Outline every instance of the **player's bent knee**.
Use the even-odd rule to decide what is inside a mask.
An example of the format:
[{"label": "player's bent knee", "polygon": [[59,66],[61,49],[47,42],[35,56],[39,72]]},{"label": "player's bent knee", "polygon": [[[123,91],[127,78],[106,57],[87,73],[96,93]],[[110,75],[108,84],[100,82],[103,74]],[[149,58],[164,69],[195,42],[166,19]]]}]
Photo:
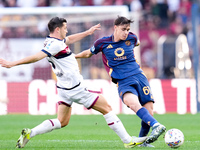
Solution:
[{"label": "player's bent knee", "polygon": [[110,112],[111,110],[112,112],[112,107],[110,105],[106,105],[108,106],[104,107],[104,111],[101,113],[104,115]]},{"label": "player's bent knee", "polygon": [[112,112],[112,109],[110,105],[108,103],[107,105],[95,106],[92,108],[98,111],[104,115],[110,112],[111,110]]}]

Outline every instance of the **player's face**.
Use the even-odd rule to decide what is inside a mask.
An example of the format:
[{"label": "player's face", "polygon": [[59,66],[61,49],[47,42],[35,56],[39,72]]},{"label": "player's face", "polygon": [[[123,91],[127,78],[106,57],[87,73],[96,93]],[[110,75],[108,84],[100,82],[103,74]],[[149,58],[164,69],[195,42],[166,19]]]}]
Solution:
[{"label": "player's face", "polygon": [[117,36],[118,40],[126,40],[126,39],[128,36],[130,29],[130,24],[125,24],[123,25],[115,26],[115,36]]},{"label": "player's face", "polygon": [[67,23],[64,22],[62,27],[60,29],[60,35],[63,40],[65,38],[67,33],[68,33],[67,27]]}]

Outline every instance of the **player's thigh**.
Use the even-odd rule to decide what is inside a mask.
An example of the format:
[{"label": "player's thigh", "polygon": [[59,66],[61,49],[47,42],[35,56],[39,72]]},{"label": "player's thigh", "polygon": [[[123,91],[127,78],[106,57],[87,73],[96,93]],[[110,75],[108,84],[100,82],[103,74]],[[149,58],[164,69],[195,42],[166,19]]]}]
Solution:
[{"label": "player's thigh", "polygon": [[104,115],[111,111],[112,110],[111,106],[110,106],[105,98],[101,95],[99,95],[99,97],[95,104],[92,108],[98,111]]},{"label": "player's thigh", "polygon": [[148,110],[151,115],[153,116],[153,102],[152,101],[148,102],[142,106],[144,107]]},{"label": "player's thigh", "polygon": [[71,110],[72,108],[63,104],[60,104],[58,107],[57,117],[60,122],[62,127],[67,125],[69,122],[71,115]]},{"label": "player's thigh", "polygon": [[142,107],[139,101],[138,96],[130,92],[128,92],[123,95],[123,100],[125,104],[129,107],[135,112],[137,112],[141,107],[142,109]]}]

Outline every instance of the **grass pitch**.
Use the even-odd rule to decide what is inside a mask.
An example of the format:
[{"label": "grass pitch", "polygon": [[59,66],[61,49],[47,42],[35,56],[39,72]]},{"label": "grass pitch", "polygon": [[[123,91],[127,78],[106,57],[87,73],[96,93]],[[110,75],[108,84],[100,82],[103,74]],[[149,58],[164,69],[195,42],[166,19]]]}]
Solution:
[{"label": "grass pitch", "polygon": [[[27,145],[22,149],[33,150],[114,150],[112,149],[120,150],[124,150],[123,144],[117,135],[107,126],[105,121],[102,115],[72,115],[68,126],[59,130],[55,130],[49,133],[37,136],[31,139]],[[154,117],[168,128],[166,129],[176,128],[180,129],[183,133],[185,137],[184,144],[177,149],[184,150],[199,150],[200,144],[200,114],[193,115],[189,114],[183,115],[171,114],[159,115],[155,114]],[[43,121],[47,119],[51,119],[57,116],[42,116],[20,115],[6,115],[4,116],[0,116],[0,149],[4,150],[8,150],[15,149],[15,145],[18,138],[22,129],[26,127],[28,128],[32,128],[39,124]],[[138,136],[140,128],[140,119],[135,115],[118,115],[130,135]],[[152,144],[156,147],[154,148],[135,147],[134,149],[146,149],[163,150],[167,150],[172,149],[164,143],[163,135],[159,139]]]}]

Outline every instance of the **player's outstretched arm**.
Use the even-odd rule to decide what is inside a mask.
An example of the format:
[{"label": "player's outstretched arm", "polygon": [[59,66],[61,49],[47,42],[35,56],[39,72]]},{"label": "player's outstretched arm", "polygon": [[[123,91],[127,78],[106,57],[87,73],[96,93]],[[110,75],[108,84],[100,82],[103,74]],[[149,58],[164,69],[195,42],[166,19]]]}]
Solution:
[{"label": "player's outstretched arm", "polygon": [[91,28],[83,32],[71,35],[66,37],[66,42],[64,42],[68,45],[76,42],[82,39],[87,36],[91,35],[97,30],[101,30],[101,26],[102,25],[98,24],[91,27]]},{"label": "player's outstretched arm", "polygon": [[45,53],[41,51],[39,52],[34,55],[29,56],[19,60],[15,61],[7,61],[3,59],[0,58],[0,64],[2,67],[9,68],[19,65],[33,63],[42,59],[46,57],[47,57],[47,53],[46,55]]},{"label": "player's outstretched arm", "polygon": [[90,50],[90,49],[86,50],[85,50],[75,55],[75,58],[88,58],[92,56],[93,55]]}]

